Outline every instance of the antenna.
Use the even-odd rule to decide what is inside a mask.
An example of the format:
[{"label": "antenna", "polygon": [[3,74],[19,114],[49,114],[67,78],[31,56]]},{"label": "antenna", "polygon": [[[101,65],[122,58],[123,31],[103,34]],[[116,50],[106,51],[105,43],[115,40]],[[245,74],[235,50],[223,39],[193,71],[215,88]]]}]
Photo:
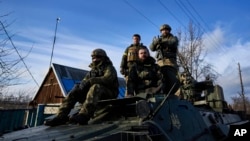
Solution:
[{"label": "antenna", "polygon": [[60,20],[60,18],[59,16],[56,20],[56,24],[54,38],[53,45],[51,55],[49,67],[50,69],[51,66],[53,55],[55,43],[56,39],[57,27],[58,24]]}]

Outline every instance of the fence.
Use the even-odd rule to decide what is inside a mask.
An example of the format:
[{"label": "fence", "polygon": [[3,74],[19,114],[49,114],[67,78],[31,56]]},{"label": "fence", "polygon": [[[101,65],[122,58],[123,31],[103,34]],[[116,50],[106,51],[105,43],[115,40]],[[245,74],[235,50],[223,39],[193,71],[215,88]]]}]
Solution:
[{"label": "fence", "polygon": [[44,104],[40,104],[39,103],[38,108],[28,109],[7,109],[9,110],[0,109],[0,134],[6,133],[30,127],[38,126],[43,124],[45,118],[50,116],[56,113],[58,109],[59,105],[57,104],[47,104],[49,105]]},{"label": "fence", "polygon": [[31,123],[32,125],[32,114],[27,114],[30,113],[34,113],[33,110],[35,109],[12,109],[10,110],[0,110],[0,134],[9,132],[26,128],[29,126],[27,123]]}]

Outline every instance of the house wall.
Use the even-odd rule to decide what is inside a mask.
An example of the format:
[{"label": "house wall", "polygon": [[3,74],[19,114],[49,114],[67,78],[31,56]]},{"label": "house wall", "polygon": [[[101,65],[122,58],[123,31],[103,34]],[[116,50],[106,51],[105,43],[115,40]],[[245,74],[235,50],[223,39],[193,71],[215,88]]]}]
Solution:
[{"label": "house wall", "polygon": [[[46,77],[44,82],[41,87],[34,100],[39,104],[44,104],[61,103],[63,99],[63,95],[62,92],[61,92],[59,84],[52,69],[50,69],[50,72],[49,72],[47,77]],[[60,97],[62,98],[57,98]]]}]

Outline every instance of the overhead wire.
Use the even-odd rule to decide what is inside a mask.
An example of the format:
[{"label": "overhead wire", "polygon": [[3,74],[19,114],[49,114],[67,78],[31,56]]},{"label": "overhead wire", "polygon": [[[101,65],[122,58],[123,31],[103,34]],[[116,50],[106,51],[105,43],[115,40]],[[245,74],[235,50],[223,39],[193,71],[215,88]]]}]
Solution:
[{"label": "overhead wire", "polygon": [[35,82],[38,87],[39,87],[39,86],[38,82],[37,82],[29,69],[26,64],[23,58],[20,54],[13,42],[11,37],[9,35],[6,29],[5,28],[4,24],[0,21],[1,26],[2,26],[4,31],[10,42],[13,48],[14,48],[20,59],[24,65],[27,71],[32,78],[34,82]]},{"label": "overhead wire", "polygon": [[[206,27],[207,29],[211,31],[210,27],[208,25],[206,21],[205,23],[205,21],[199,13],[189,1],[190,0],[186,0],[187,3],[192,9],[199,18],[203,23]],[[222,44],[220,43],[216,40],[215,41],[213,36],[211,37],[210,37],[215,43],[216,44],[219,46],[216,48],[220,48],[225,54],[226,50],[225,47],[220,45]],[[236,64],[237,63],[234,57],[233,60]],[[183,2],[181,1],[180,1],[181,3]]]},{"label": "overhead wire", "polygon": [[211,30],[207,23],[205,21],[197,11],[192,5],[189,1],[190,0],[186,0],[188,4],[196,14],[206,27],[207,29]]},{"label": "overhead wire", "polygon": [[[199,22],[189,9],[181,0],[175,0],[175,1],[177,4],[181,9],[190,19],[194,19],[195,23],[196,22],[195,24],[199,27],[201,28],[204,33],[207,33],[207,31]],[[220,43],[217,42],[219,41],[216,41],[212,35],[208,34],[207,34],[209,38],[208,39],[214,44],[217,49],[222,49],[223,53],[224,52],[223,48],[220,47]],[[208,29],[211,30],[208,25],[207,25],[203,19],[200,21],[203,21]],[[196,11],[195,13],[198,14],[198,13],[195,9],[193,6],[191,6],[194,11]],[[200,14],[198,17],[202,18],[201,17]],[[190,2],[189,5],[191,5]],[[191,17],[189,16],[190,14],[191,16]]]},{"label": "overhead wire", "polygon": [[146,16],[141,12],[139,11],[141,10],[139,10],[135,7],[129,2],[126,0],[122,0],[133,9],[139,14],[143,17],[155,27],[157,28],[159,27]]},{"label": "overhead wire", "polygon": [[[182,10],[190,19],[194,19],[196,23],[195,24],[199,27],[201,28],[204,33],[207,33],[207,31],[192,13],[185,5],[182,1],[179,1],[179,3],[175,0],[178,5]],[[187,28],[180,19],[176,16],[175,15],[161,0],[158,0],[158,1],[163,8],[181,25],[183,26],[186,31],[187,29]],[[128,1],[126,0],[122,0],[139,14],[143,17],[154,26],[158,28],[156,24],[146,16],[139,10]],[[213,35],[207,34],[208,35],[208,39],[214,44],[216,48],[221,49],[222,49],[223,52],[225,52],[224,48],[221,47],[220,43],[218,43],[215,39],[214,41],[214,37],[210,37]],[[204,20],[199,14],[196,9],[192,6],[190,2],[187,0],[188,4],[192,9],[198,16],[203,23],[204,24],[206,25],[207,29],[211,30],[207,24]],[[187,10],[184,10],[185,9]]]},{"label": "overhead wire", "polygon": [[175,0],[175,1],[177,4],[181,9],[189,18],[190,19],[194,19],[195,23],[196,21],[195,25],[196,24],[196,22],[198,27],[202,27],[195,17],[194,16],[189,10],[187,7],[186,9],[186,7],[181,1]]},{"label": "overhead wire", "polygon": [[[200,21],[202,21],[205,26],[207,27],[205,28],[202,26],[203,25],[199,23],[195,16],[194,17],[192,13],[184,3],[183,5],[183,1],[179,0],[175,0],[176,2],[179,1],[179,2],[184,8],[184,9],[182,8],[184,12],[184,10],[185,8],[187,12],[188,11],[189,14],[193,17],[200,27],[201,28],[202,28],[204,33],[208,33],[207,32],[206,28],[210,31],[211,31],[210,27],[208,25],[205,21],[197,11],[188,0],[186,1],[191,8],[198,17],[199,17]],[[213,45],[214,43],[215,48],[219,49],[220,50],[225,54],[226,50],[224,46],[222,46],[220,42],[217,41],[213,35],[209,34],[207,34],[208,36],[208,38]],[[232,61],[234,61],[236,65],[236,63],[237,63],[234,57],[233,56]],[[184,14],[185,12],[187,16],[187,14],[185,11]],[[180,8],[180,5],[179,6]],[[232,70],[233,72],[233,69]]]},{"label": "overhead wire", "polygon": [[162,0],[158,0],[158,1],[164,9],[168,11],[171,16],[180,24],[186,29],[186,26],[176,17],[166,5],[162,2],[160,1]]}]

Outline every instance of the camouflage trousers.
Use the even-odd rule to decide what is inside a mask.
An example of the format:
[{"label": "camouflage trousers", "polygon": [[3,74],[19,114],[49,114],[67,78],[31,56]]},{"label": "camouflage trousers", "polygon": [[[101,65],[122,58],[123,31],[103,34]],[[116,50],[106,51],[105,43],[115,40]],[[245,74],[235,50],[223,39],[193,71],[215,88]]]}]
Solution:
[{"label": "camouflage trousers", "polygon": [[127,89],[128,79],[128,75],[126,75],[125,77],[124,75],[125,82],[126,84],[124,97],[127,97],[128,93]]},{"label": "camouflage trousers", "polygon": [[89,90],[85,92],[81,89],[80,90],[79,85],[77,85],[70,91],[68,95],[63,101],[59,109],[58,116],[68,116],[69,113],[76,103],[77,102],[82,103],[82,106],[80,110],[79,114],[84,114],[89,116],[89,117],[93,116],[94,113],[96,109],[97,103],[100,100],[111,99],[116,98],[117,94],[116,94],[109,89],[99,84],[95,84],[91,86]]},{"label": "camouflage trousers", "polygon": [[174,94],[178,90],[180,86],[180,82],[178,78],[177,68],[176,70],[174,67],[168,66],[162,66],[161,68],[161,72],[163,76],[162,85],[162,91],[164,94],[168,94],[172,87],[173,87],[173,88],[170,94]]}]

